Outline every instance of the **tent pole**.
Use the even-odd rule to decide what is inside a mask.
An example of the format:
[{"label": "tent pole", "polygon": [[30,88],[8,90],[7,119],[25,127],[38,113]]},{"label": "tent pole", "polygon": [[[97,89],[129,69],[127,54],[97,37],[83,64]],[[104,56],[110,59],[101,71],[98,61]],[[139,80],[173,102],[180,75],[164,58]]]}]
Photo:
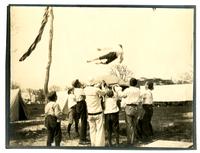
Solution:
[{"label": "tent pole", "polygon": [[49,48],[48,57],[48,61],[46,69],[46,73],[44,86],[45,102],[46,104],[47,102],[48,87],[50,72],[50,68],[52,61],[52,48],[53,32],[53,23],[54,17],[53,13],[53,9],[51,6],[50,13],[51,20],[50,22],[50,26],[49,37],[50,35],[49,42]]}]

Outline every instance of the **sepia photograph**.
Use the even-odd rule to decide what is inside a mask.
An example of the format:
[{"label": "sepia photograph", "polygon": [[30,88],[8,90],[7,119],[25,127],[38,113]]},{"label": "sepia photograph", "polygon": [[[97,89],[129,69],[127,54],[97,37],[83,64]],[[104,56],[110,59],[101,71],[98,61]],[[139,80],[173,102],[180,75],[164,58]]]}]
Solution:
[{"label": "sepia photograph", "polygon": [[159,149],[163,150],[172,149],[192,150],[196,149],[196,103],[195,99],[196,85],[195,79],[196,31],[196,5],[172,5],[168,6],[160,5],[23,5],[8,5],[7,10],[6,82],[6,148],[20,148],[93,149],[146,150]]}]

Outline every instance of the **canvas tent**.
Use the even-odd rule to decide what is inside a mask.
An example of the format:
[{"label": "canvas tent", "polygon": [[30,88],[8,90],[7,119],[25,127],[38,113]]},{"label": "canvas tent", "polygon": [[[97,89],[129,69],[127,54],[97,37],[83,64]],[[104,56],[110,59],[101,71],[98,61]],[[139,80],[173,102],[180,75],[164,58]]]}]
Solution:
[{"label": "canvas tent", "polygon": [[24,120],[28,119],[28,110],[27,112],[26,107],[23,101],[21,96],[21,92],[20,89],[12,89],[10,95],[10,120],[11,122],[15,121]]},{"label": "canvas tent", "polygon": [[68,96],[67,91],[58,91],[57,94],[57,99],[58,100],[55,102],[59,104],[61,109],[64,114],[67,114],[68,112],[68,100],[67,102]]},{"label": "canvas tent", "polygon": [[[154,102],[174,102],[193,101],[193,84],[177,84],[173,85],[160,85],[154,86],[153,95]],[[144,89],[144,86],[140,88],[143,92]]]}]

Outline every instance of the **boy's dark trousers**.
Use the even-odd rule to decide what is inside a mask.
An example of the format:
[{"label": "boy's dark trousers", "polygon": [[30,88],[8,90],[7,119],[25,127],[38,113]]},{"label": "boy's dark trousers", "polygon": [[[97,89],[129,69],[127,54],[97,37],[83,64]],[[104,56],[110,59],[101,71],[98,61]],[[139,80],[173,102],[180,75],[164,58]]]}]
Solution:
[{"label": "boy's dark trousers", "polygon": [[77,117],[80,118],[81,118],[81,122],[80,133],[80,141],[86,141],[87,131],[87,108],[85,100],[82,101],[78,102],[77,101],[76,109]]},{"label": "boy's dark trousers", "polygon": [[73,118],[71,122],[69,122],[67,129],[67,131],[69,135],[70,138],[71,125],[72,126],[74,120],[75,124],[75,131],[77,135],[79,135],[78,128],[79,117],[77,116],[76,109],[76,105],[71,108],[72,110],[71,109],[72,113],[71,111],[72,114],[72,118]]},{"label": "boy's dark trousers", "polygon": [[147,105],[143,104],[143,108],[145,112],[142,120],[142,129],[143,135],[144,137],[148,137],[153,135],[153,129],[151,123],[151,119],[153,115],[153,106],[151,105]]},{"label": "boy's dark trousers", "polygon": [[114,132],[116,138],[116,142],[117,146],[119,143],[119,114],[118,112],[116,113],[105,114],[105,121],[106,135],[108,139],[109,146],[113,145],[112,144],[112,132]]},{"label": "boy's dark trousers", "polygon": [[54,138],[55,140],[55,144],[56,146],[60,146],[61,139],[62,139],[61,124],[60,122],[57,122],[57,124],[55,128],[49,127],[47,127],[47,146],[51,146],[51,143],[52,145]]}]

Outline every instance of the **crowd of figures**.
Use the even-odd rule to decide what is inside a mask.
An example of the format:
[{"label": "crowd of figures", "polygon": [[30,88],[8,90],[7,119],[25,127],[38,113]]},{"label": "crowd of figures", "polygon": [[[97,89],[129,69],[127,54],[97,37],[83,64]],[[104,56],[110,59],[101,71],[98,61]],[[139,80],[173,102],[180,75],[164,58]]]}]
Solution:
[{"label": "crowd of figures", "polygon": [[[67,131],[69,138],[72,124],[75,123],[75,130],[76,134],[79,138],[79,145],[87,145],[89,144],[94,147],[98,146],[102,147],[107,146],[119,146],[119,132],[120,128],[119,123],[119,112],[122,106],[125,107],[125,116],[127,136],[127,144],[133,146],[139,141],[147,139],[153,135],[153,131],[151,123],[151,119],[153,114],[153,100],[152,91],[154,87],[152,82],[146,82],[145,87],[143,93],[137,85],[138,81],[134,78],[131,78],[129,87],[123,90],[119,85],[108,85],[103,81],[97,84],[94,79],[90,79],[85,87],[84,87],[78,79],[72,82],[72,87],[68,91],[68,98],[67,102],[68,106],[68,124]],[[54,140],[56,146],[60,146],[60,143],[62,139],[61,124],[61,120],[63,119],[63,115],[61,110],[59,104],[56,103],[57,95],[55,91],[53,91],[48,94],[48,101],[49,101],[45,107],[45,125],[47,128],[47,146],[51,146]],[[114,145],[112,140],[113,132],[116,140]],[[90,140],[87,139],[87,130],[89,127],[89,134]],[[81,119],[80,130],[78,124],[79,124],[79,120]]]}]

